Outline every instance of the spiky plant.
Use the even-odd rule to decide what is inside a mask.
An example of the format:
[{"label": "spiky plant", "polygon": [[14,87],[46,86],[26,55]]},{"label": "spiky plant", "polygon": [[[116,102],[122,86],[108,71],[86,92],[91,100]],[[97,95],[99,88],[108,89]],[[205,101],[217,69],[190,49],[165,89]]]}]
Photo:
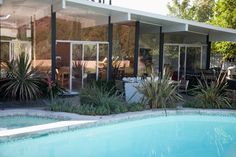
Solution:
[{"label": "spiky plant", "polygon": [[81,89],[80,93],[80,97],[81,105],[84,106],[89,106],[87,105],[94,107],[96,111],[96,114],[110,114],[124,112],[125,107],[126,109],[125,103],[122,98],[122,96],[115,92],[115,94],[113,89],[106,89],[106,87],[99,86],[94,83],[90,83],[92,84],[86,86],[85,88]]},{"label": "spiky plant", "polygon": [[222,72],[215,81],[207,81],[207,80],[203,75],[203,79],[202,80],[198,79],[198,85],[195,86],[193,90],[194,95],[195,93],[196,98],[201,106],[201,107],[206,108],[218,108],[218,109],[222,108],[227,107],[231,108],[230,101],[228,97],[228,93],[226,89],[227,87],[226,74],[222,74]]},{"label": "spiky plant", "polygon": [[8,79],[7,77],[7,82],[1,87],[1,91],[3,91],[5,96],[5,97],[22,101],[25,101],[35,99],[39,97],[41,93],[40,87],[39,87],[42,82],[42,80],[38,73],[36,69],[32,67],[32,61],[30,60],[28,55],[23,52],[24,53],[19,54],[19,55],[16,59],[6,63],[6,68],[9,75]]},{"label": "spiky plant", "polygon": [[174,103],[182,100],[182,96],[177,92],[177,85],[175,85],[171,84],[169,80],[166,78],[170,78],[168,76],[164,76],[162,80],[156,80],[155,77],[156,79],[155,75],[152,74],[150,80],[147,80],[143,81],[139,87],[137,87],[137,89],[142,95],[143,93],[143,99],[149,104],[151,108],[167,108],[167,104]]}]

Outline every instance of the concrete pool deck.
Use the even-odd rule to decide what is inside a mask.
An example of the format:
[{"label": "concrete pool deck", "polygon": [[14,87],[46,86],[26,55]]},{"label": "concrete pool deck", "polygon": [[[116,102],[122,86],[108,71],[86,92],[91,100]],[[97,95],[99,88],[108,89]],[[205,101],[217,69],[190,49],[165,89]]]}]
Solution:
[{"label": "concrete pool deck", "polygon": [[[110,123],[126,121],[127,120],[133,120],[137,119],[154,117],[161,116],[165,116],[165,112],[163,109],[149,110],[137,112],[130,112],[112,115],[102,116],[92,116],[80,115],[71,113],[47,111],[38,109],[8,109],[4,110],[0,110],[0,118],[4,116],[30,116],[39,117],[56,118],[62,121],[46,124],[20,128],[0,131],[0,141],[7,141],[13,138],[17,138],[30,136],[34,135],[35,136],[42,134],[46,134],[75,129],[91,127],[101,125],[105,125]],[[205,109],[192,109],[185,108],[181,109],[171,109],[167,110],[167,116],[174,115],[189,115],[193,114],[202,115],[213,115],[232,116],[236,116],[236,110],[227,110]]]}]

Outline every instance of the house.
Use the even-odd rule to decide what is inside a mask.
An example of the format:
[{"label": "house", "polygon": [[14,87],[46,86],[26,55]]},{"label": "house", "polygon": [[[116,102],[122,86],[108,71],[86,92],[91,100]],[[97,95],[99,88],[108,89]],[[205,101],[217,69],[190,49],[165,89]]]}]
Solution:
[{"label": "house", "polygon": [[[200,69],[209,69],[210,64],[211,42],[218,41],[236,41],[236,30],[218,27],[207,24],[166,16],[123,8],[105,4],[84,0],[1,0],[0,19],[1,25],[0,38],[1,60],[10,60],[15,58],[19,53],[24,52],[28,53],[33,62],[34,66],[39,65],[41,72],[50,73],[53,80],[58,79],[64,87],[71,92],[76,91],[84,85],[88,80],[97,79],[110,79],[114,78],[119,79],[123,77],[133,77],[137,76],[148,75],[153,72],[162,74],[164,68],[170,68],[173,73],[173,79],[178,80],[183,77],[185,78],[191,75],[195,76]],[[3,78],[4,69],[2,67],[1,72]]]}]

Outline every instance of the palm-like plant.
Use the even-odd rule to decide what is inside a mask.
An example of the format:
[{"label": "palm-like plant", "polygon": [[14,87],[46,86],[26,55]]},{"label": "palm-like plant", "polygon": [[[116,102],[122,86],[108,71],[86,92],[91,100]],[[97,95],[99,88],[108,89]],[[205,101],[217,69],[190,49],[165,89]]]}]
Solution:
[{"label": "palm-like plant", "polygon": [[198,83],[193,90],[193,92],[196,96],[197,100],[198,100],[201,107],[206,108],[212,107],[213,108],[217,108],[230,107],[231,109],[230,101],[228,97],[228,92],[226,91],[227,85],[227,81],[225,80],[226,76],[226,74],[222,74],[222,72],[215,81],[208,82],[204,76],[202,77],[205,79],[201,80],[198,79]]},{"label": "palm-like plant", "polygon": [[8,72],[9,76],[6,83],[1,87],[1,90],[4,91],[4,95],[8,98],[16,99],[22,101],[34,99],[38,98],[38,97],[41,93],[40,87],[39,86],[42,82],[42,80],[39,75],[37,69],[32,67],[32,62],[29,58],[29,56],[24,53],[21,53],[17,58],[17,59],[6,63],[6,68]]},{"label": "palm-like plant", "polygon": [[156,79],[155,75],[151,75],[151,79],[150,80],[146,80],[143,82],[141,84],[137,89],[142,95],[143,93],[143,99],[149,104],[151,108],[165,108],[167,107],[167,103],[174,103],[178,101],[182,100],[182,96],[177,92],[177,86],[170,83],[170,81],[166,78],[170,78],[168,76],[164,76],[162,80],[156,80],[155,77]]}]

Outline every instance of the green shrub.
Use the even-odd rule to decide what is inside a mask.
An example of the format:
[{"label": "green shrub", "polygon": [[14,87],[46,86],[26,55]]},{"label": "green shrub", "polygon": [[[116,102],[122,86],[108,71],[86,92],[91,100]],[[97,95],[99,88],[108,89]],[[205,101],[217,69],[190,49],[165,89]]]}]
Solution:
[{"label": "green shrub", "polygon": [[91,83],[91,84],[84,88],[80,90],[80,96],[81,106],[85,106],[89,105],[94,107],[96,109],[95,113],[99,115],[115,114],[118,113],[127,111],[126,103],[125,102],[122,98],[122,95],[120,95],[114,91],[114,88],[109,89],[105,86],[99,86],[95,83]]},{"label": "green shrub", "polygon": [[128,111],[133,112],[139,111],[143,111],[143,110],[147,109],[146,105],[142,103],[132,103],[128,105]]},{"label": "green shrub", "polygon": [[95,83],[98,88],[103,88],[104,90],[112,92],[112,94],[115,94],[116,90],[115,89],[115,81],[112,80],[110,81],[103,80],[99,79],[98,81],[92,82],[89,84],[94,83]]},{"label": "green shrub", "polygon": [[120,95],[113,91],[112,87],[109,91],[108,89],[103,87],[104,86],[97,86],[96,82],[91,84],[80,91],[80,98],[81,104],[79,105],[73,105],[67,102],[62,101],[56,102],[49,106],[52,111],[69,112],[76,113],[86,115],[105,115],[122,113],[130,111],[134,112],[135,111],[141,111],[145,109],[146,109],[146,105],[140,103],[138,104],[132,103],[134,104],[128,104],[123,100],[122,95]]},{"label": "green shrub", "polygon": [[203,80],[198,80],[198,86],[197,84],[193,90],[193,94],[194,93],[199,106],[199,107],[204,108],[231,108],[230,101],[228,97],[228,93],[226,89],[227,87],[227,81],[225,80],[226,76],[225,74],[220,74],[217,79],[217,80],[209,82],[204,78]]},{"label": "green shrub", "polygon": [[77,107],[73,105],[72,105],[68,102],[62,101],[58,101],[53,103],[50,105],[50,110],[52,111],[67,112],[72,112],[76,111],[76,109]]},{"label": "green shrub", "polygon": [[194,98],[190,99],[192,100],[187,100],[184,105],[184,107],[197,108],[202,108],[203,105],[201,103],[198,99]]},{"label": "green shrub", "polygon": [[84,106],[81,105],[77,107],[75,111],[75,113],[81,114],[84,115],[96,115],[96,108],[95,108],[91,105],[82,105]]},{"label": "green shrub", "polygon": [[103,105],[101,106],[99,106],[97,107],[95,113],[96,111],[96,115],[107,115],[111,114],[110,109],[107,107]]}]

